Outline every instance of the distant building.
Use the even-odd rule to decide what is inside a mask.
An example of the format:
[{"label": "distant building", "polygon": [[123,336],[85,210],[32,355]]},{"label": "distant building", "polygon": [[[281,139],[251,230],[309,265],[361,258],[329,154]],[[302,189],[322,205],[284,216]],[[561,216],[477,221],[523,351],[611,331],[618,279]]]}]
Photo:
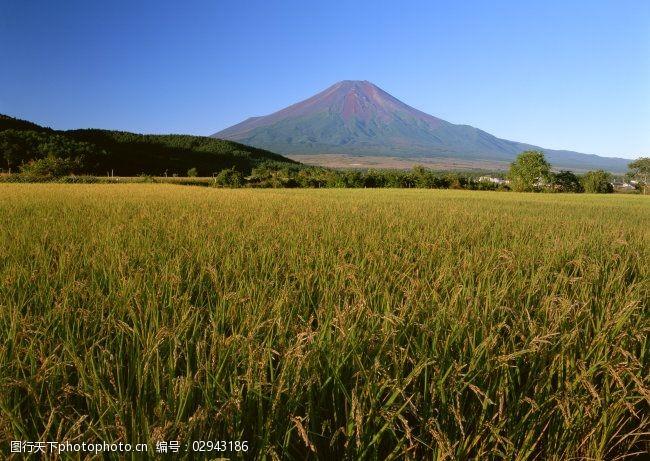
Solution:
[{"label": "distant building", "polygon": [[635,184],[635,181],[628,182],[620,181],[615,181],[610,184],[613,186],[614,190],[623,192],[636,190]]},{"label": "distant building", "polygon": [[480,182],[488,182],[501,185],[506,185],[510,183],[510,181],[508,180],[494,177],[486,176],[482,176],[478,178],[479,183]]}]

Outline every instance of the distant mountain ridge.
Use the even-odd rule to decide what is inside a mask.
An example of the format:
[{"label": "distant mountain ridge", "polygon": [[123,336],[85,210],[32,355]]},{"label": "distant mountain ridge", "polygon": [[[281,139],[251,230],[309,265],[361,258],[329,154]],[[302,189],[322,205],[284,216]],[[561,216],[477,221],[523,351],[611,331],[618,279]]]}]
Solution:
[{"label": "distant mountain ridge", "polygon": [[445,157],[465,160],[511,162],[520,151],[533,149],[542,150],[554,167],[581,170],[601,168],[615,172],[625,172],[629,159],[606,157],[563,150],[547,149],[524,143],[501,139],[474,127],[454,124],[420,111],[404,103],[370,82],[346,80],[339,82],[309,98],[267,116],[253,117],[217,133],[212,136],[270,150],[284,155],[297,154],[338,154],[404,157]]}]

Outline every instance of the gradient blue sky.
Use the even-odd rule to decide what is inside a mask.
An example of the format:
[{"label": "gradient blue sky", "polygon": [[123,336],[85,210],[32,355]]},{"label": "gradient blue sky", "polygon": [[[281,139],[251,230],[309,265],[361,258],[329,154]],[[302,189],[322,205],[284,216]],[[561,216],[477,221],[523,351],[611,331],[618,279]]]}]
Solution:
[{"label": "gradient blue sky", "polygon": [[650,1],[625,1],[368,1],[364,2],[250,1],[67,1],[0,0],[0,112],[61,129],[95,127],[154,133],[186,133],[208,135],[251,116],[269,114],[344,79],[370,80],[409,105],[452,122],[472,125],[504,138],[554,148],[630,158],[650,153]]}]

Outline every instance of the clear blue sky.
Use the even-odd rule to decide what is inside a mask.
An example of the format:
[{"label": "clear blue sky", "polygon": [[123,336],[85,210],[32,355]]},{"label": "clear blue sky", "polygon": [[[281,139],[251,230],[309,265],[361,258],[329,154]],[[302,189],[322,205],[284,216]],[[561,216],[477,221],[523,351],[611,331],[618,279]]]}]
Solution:
[{"label": "clear blue sky", "polygon": [[187,133],[208,135],[253,115],[264,115],[316,93],[340,79],[369,80],[410,105],[451,122],[470,124],[507,139],[582,152],[629,157],[650,154],[650,0],[564,1],[340,1],[232,1],[105,1],[0,0],[0,112],[61,129],[95,127],[157,133]]}]

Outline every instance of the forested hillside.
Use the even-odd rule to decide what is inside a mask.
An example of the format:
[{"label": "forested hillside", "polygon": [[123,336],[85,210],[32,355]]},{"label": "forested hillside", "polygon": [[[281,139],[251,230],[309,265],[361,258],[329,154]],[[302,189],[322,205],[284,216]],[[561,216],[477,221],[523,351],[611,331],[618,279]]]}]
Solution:
[{"label": "forested hillside", "polygon": [[54,168],[60,169],[64,173],[104,175],[110,173],[123,176],[146,175],[184,175],[193,168],[196,174],[208,176],[227,168],[235,168],[243,173],[249,173],[254,167],[264,163],[292,164],[297,163],[271,152],[247,146],[234,142],[206,137],[183,135],[145,135],[125,132],[93,129],[58,131],[4,115],[0,115],[0,168],[7,170]]},{"label": "forested hillside", "polygon": [[43,127],[34,123],[25,120],[17,119],[0,113],[0,131],[12,129],[23,131],[25,130],[40,131],[47,131],[51,132],[54,131],[50,128]]}]

